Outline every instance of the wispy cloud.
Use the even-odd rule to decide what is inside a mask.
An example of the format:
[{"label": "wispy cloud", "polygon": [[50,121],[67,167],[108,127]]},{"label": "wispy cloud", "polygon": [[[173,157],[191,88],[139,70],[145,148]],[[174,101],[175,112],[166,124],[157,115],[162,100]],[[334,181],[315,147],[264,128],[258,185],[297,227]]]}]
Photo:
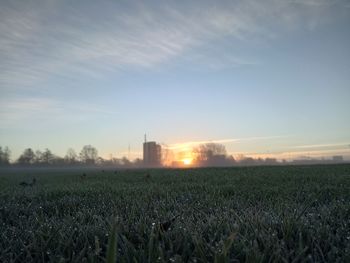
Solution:
[{"label": "wispy cloud", "polygon": [[67,103],[57,100],[46,98],[38,98],[30,97],[28,98],[0,100],[1,107],[0,108],[0,123],[1,129],[4,129],[16,127],[27,127],[31,123],[34,125],[41,123],[63,121],[63,122],[68,121],[75,122],[81,120],[87,120],[95,115],[104,116],[118,115],[118,113],[104,108],[100,106],[91,104],[85,104],[80,102],[76,104],[74,103]]},{"label": "wispy cloud", "polygon": [[192,141],[180,143],[178,143],[167,145],[163,145],[163,147],[172,150],[181,150],[191,148],[198,145],[202,144],[211,143],[221,143],[219,144],[227,143],[231,143],[236,142],[239,140],[237,139],[223,139],[219,140],[214,140],[196,141]]},{"label": "wispy cloud", "polygon": [[283,151],[261,152],[252,152],[244,151],[230,152],[229,154],[237,157],[242,156],[257,158],[266,158],[289,159],[297,159],[304,158],[302,159],[315,158],[327,158],[331,157],[335,155],[342,155],[348,159],[350,156],[350,150],[343,148],[341,149],[318,149],[300,150],[292,149],[289,151]]},{"label": "wispy cloud", "polygon": [[266,140],[270,140],[291,137],[288,135],[277,135],[275,136],[268,136],[252,137],[240,138],[222,139],[212,140],[194,141],[190,141],[181,143],[177,143],[168,145],[164,145],[165,148],[172,150],[178,150],[189,149],[196,146],[201,145],[199,144],[214,143],[223,144],[236,143],[248,141]]},{"label": "wispy cloud", "polygon": [[235,156],[243,155],[256,158],[260,157],[261,158],[266,158],[268,157],[282,159],[315,158],[328,158],[334,155],[342,155],[348,158],[350,157],[350,142],[344,142],[340,143],[334,143],[312,144],[307,144],[294,146],[282,147],[284,149],[265,152],[264,151],[256,152],[249,152],[245,151],[241,152],[237,151],[238,152],[231,152],[229,153]]},{"label": "wispy cloud", "polygon": [[52,113],[57,111],[57,104],[53,100],[45,99],[29,98],[27,99],[20,99],[1,101],[0,114],[0,121],[2,128],[4,128],[9,125],[19,123],[34,116],[42,116],[43,113],[48,113],[49,111]]},{"label": "wispy cloud", "polygon": [[320,144],[316,144],[304,145],[294,146],[291,148],[302,149],[308,149],[325,148],[333,148],[346,147],[350,147],[350,142],[346,143],[338,143]]},{"label": "wispy cloud", "polygon": [[[256,59],[246,58],[234,53],[220,52],[218,41],[226,37],[244,40],[258,37],[265,38],[277,34],[271,24],[283,26],[294,24],[307,23],[307,19],[313,20],[314,13],[307,11],[315,6],[326,5],[324,1],[279,1],[273,0],[263,1],[252,0],[248,1],[222,2],[220,4],[198,3],[176,4],[162,1],[159,5],[132,1],[125,3],[101,1],[97,2],[84,2],[83,6],[76,2],[54,1],[1,1],[0,9],[0,87],[10,89],[17,87],[32,87],[44,86],[51,77],[72,78],[77,76],[98,77],[110,72],[116,72],[132,67],[151,68],[178,58],[185,58],[193,63],[204,64],[215,69],[229,66],[252,65],[259,63]],[[304,3],[309,8],[299,8],[292,5],[294,3]],[[211,48],[217,52],[210,52]]]},{"label": "wispy cloud", "polygon": [[292,3],[304,5],[309,6],[327,6],[336,4],[341,2],[343,1],[335,0],[291,0],[290,2]]}]

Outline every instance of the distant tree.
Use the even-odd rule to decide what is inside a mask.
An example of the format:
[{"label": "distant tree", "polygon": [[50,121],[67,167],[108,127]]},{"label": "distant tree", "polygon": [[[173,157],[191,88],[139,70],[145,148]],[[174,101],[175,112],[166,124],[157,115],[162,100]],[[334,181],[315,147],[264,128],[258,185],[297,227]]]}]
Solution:
[{"label": "distant tree", "polygon": [[240,164],[249,166],[251,165],[255,165],[257,164],[255,159],[251,157],[245,157],[239,160],[241,161],[239,162]]},{"label": "distant tree", "polygon": [[1,146],[0,145],[0,164],[1,166],[5,165],[9,165],[10,161],[10,157],[11,153],[8,147],[6,146],[3,150]]},{"label": "distant tree", "polygon": [[205,143],[207,144],[202,144],[197,147],[193,149],[193,152],[196,157],[196,160],[199,162],[205,162],[209,160],[214,156],[220,156],[218,155],[225,156],[227,154],[225,146],[221,144],[215,143]]},{"label": "distant tree", "polygon": [[64,158],[66,163],[69,164],[76,164],[78,161],[78,156],[75,151],[74,149],[70,148],[67,151],[67,152]]},{"label": "distant tree", "polygon": [[247,157],[243,154],[239,154],[236,156],[236,160],[240,162],[240,161],[245,159]]},{"label": "distant tree", "polygon": [[166,166],[170,166],[172,163],[176,158],[175,153],[171,150],[167,148],[169,146],[165,145],[162,147],[162,151],[161,155],[162,159],[161,163]]},{"label": "distant tree", "polygon": [[101,157],[97,157],[96,164],[101,165],[108,165],[108,161],[104,159]]},{"label": "distant tree", "polygon": [[86,164],[95,164],[98,158],[98,153],[97,149],[90,145],[85,145],[82,149],[79,156],[80,156],[81,161]]},{"label": "distant tree", "polygon": [[207,144],[202,144],[197,147],[196,146],[193,150],[193,154],[195,157],[194,164],[198,166],[229,166],[234,165],[235,161],[231,155],[231,157],[227,156],[227,154],[225,146],[221,144],[215,143],[205,143]]},{"label": "distant tree", "polygon": [[42,159],[42,163],[46,165],[52,164],[54,159],[55,159],[55,156],[47,147],[42,154],[41,159]]},{"label": "distant tree", "polygon": [[43,151],[37,150],[35,152],[35,158],[34,163],[37,165],[48,165],[53,164],[53,160],[57,157],[47,148]]},{"label": "distant tree", "polygon": [[266,158],[265,160],[265,164],[271,165],[275,165],[279,163],[278,162],[276,158]]},{"label": "distant tree", "polygon": [[130,167],[131,166],[131,162],[128,158],[124,156],[121,161],[123,166]]},{"label": "distant tree", "polygon": [[37,164],[41,164],[42,162],[42,153],[43,155],[42,151],[38,150],[36,150],[35,153],[35,158],[34,163]]},{"label": "distant tree", "polygon": [[143,166],[144,163],[142,159],[138,158],[134,160],[133,165],[134,166],[139,168]]},{"label": "distant tree", "polygon": [[2,163],[4,158],[3,155],[2,145],[1,147],[0,145],[0,163]]},{"label": "distant tree", "polygon": [[64,166],[66,163],[64,158],[54,155],[50,163],[51,164],[57,166]]},{"label": "distant tree", "polygon": [[231,165],[235,165],[236,163],[236,162],[235,158],[231,155],[227,157],[227,162]]},{"label": "distant tree", "polygon": [[24,151],[20,156],[17,161],[19,164],[24,165],[30,165],[35,163],[36,157],[35,153],[34,152],[31,148],[28,148],[24,150]]},{"label": "distant tree", "polygon": [[256,159],[254,159],[255,164],[260,165],[261,165],[265,164],[265,160],[260,157]]},{"label": "distant tree", "polygon": [[11,153],[10,149],[6,146],[3,151],[3,161],[5,164],[9,164],[10,163],[10,159]]},{"label": "distant tree", "polygon": [[118,158],[112,158],[111,163],[113,165],[118,167],[122,165],[122,160]]}]

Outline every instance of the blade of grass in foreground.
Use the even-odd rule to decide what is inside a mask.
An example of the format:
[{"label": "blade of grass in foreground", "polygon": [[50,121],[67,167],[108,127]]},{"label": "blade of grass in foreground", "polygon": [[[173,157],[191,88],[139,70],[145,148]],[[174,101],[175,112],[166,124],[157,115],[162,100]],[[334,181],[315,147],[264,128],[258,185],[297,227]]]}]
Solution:
[{"label": "blade of grass in foreground", "polygon": [[109,242],[108,240],[107,254],[106,263],[114,263],[116,262],[117,254],[117,224],[118,223],[114,222],[110,235]]}]

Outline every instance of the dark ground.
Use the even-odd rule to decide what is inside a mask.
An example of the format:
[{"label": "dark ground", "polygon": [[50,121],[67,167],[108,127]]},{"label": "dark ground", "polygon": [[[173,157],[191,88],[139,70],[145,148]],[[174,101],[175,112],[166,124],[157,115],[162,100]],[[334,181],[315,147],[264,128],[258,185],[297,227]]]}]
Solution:
[{"label": "dark ground", "polygon": [[[96,262],[105,261],[108,242],[111,236],[112,224],[116,225],[117,241],[117,260],[123,262],[285,262],[350,262],[350,165],[215,168],[179,170],[135,170],[123,171],[81,170],[0,170],[0,262]],[[34,186],[20,186],[20,182],[32,183],[32,178],[37,178]]]}]

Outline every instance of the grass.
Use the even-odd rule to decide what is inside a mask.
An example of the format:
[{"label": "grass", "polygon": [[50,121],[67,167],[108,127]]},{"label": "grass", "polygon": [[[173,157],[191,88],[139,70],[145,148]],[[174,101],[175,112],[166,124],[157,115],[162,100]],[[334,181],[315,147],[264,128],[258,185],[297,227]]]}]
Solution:
[{"label": "grass", "polygon": [[[2,170],[0,176],[0,262],[208,262],[350,262],[350,165],[331,165],[327,166],[220,168],[177,170],[137,170],[121,171],[116,174],[112,171],[88,170]],[[30,182],[34,176],[38,182],[32,187],[22,187],[18,184],[24,180]],[[86,179],[80,176],[86,172]],[[150,172],[150,178],[145,177]]]}]

